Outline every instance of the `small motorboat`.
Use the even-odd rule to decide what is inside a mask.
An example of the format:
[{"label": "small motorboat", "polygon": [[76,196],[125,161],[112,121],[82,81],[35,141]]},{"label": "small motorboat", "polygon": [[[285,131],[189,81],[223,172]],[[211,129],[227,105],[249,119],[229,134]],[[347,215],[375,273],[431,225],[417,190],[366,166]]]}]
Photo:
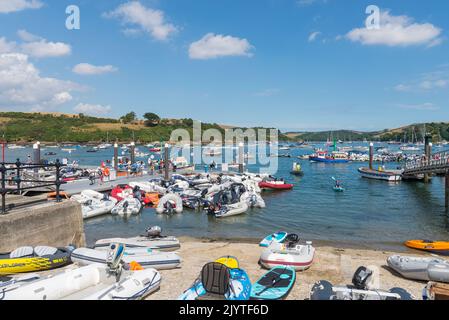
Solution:
[{"label": "small motorboat", "polygon": [[411,257],[395,255],[388,257],[387,262],[389,267],[404,277],[409,279],[425,281],[433,281],[449,283],[449,262],[443,259],[428,257]]},{"label": "small motorboat", "polygon": [[296,274],[295,270],[291,267],[283,266],[277,266],[270,270],[260,278],[257,282],[252,285],[251,295],[251,299],[262,300],[278,300],[286,298],[293,286],[295,282],[296,278]]},{"label": "small motorboat", "polygon": [[[181,259],[175,252],[162,252],[146,248],[126,248],[123,257],[123,261],[126,263],[136,262],[144,268],[154,268],[159,270],[164,269],[172,269],[177,267],[181,264]],[[107,263],[107,259],[108,251],[88,248],[77,248],[72,253],[71,258],[73,262],[77,262],[83,265],[98,263],[106,265]]]},{"label": "small motorboat", "polygon": [[413,300],[413,296],[403,288],[393,288],[388,291],[379,290],[378,288],[374,288],[371,282],[373,273],[371,270],[364,267],[359,267],[354,275],[352,282],[353,286],[333,286],[330,282],[323,280],[316,282],[313,286],[310,293],[310,299],[313,300]]},{"label": "small motorboat", "polygon": [[111,211],[112,214],[117,214],[124,217],[128,217],[139,213],[142,207],[141,201],[135,198],[125,198],[117,204],[114,207]]},{"label": "small motorboat", "polygon": [[268,181],[263,181],[259,182],[259,187],[264,190],[268,189],[275,190],[289,190],[293,188],[293,184],[288,184],[286,183],[282,180],[270,180]]},{"label": "small motorboat", "polygon": [[58,268],[67,265],[71,263],[70,254],[74,247],[59,248],[44,246],[38,246],[34,247],[28,246],[20,247],[9,253],[0,254],[0,275],[4,275],[28,272],[32,272],[48,270]]},{"label": "small motorboat", "polygon": [[169,214],[178,213],[182,213],[183,209],[183,202],[182,198],[178,195],[173,193],[170,193],[165,195],[160,199],[158,204],[156,208],[156,212],[159,214],[163,214],[164,213]]},{"label": "small motorboat", "polygon": [[429,252],[442,255],[449,255],[449,242],[442,241],[420,240],[410,240],[405,242],[405,246],[415,249]]},{"label": "small motorboat", "polygon": [[114,251],[108,253],[107,265],[95,264],[65,271],[55,275],[40,278],[20,286],[11,286],[4,288],[2,299],[9,300],[130,300],[141,299],[158,289],[161,281],[161,274],[156,270],[151,268],[143,270],[134,271],[125,269],[123,265],[122,256],[124,251],[122,246],[117,245],[113,247]]},{"label": "small motorboat", "polygon": [[129,238],[116,238],[104,239],[98,240],[95,244],[95,249],[102,249],[107,248],[113,243],[118,243],[125,244],[127,248],[148,248],[163,251],[171,251],[176,250],[180,248],[180,241],[176,237],[170,236],[165,236],[161,235],[162,229],[157,226],[147,228],[146,234],[141,236]]},{"label": "small motorboat", "polygon": [[284,242],[284,241],[288,235],[288,233],[284,231],[280,231],[269,235],[262,240],[259,244],[259,246],[264,247],[268,247],[274,242],[280,243]]},{"label": "small motorboat", "polygon": [[110,213],[115,207],[117,202],[118,201],[114,198],[107,198],[103,199],[99,199],[101,200],[93,199],[89,200],[86,202],[82,204],[82,211],[83,219],[86,219],[91,218]]},{"label": "small motorboat", "polygon": [[263,251],[260,257],[260,262],[263,267],[269,269],[278,266],[289,266],[293,268],[297,271],[303,271],[308,269],[313,262],[315,251],[311,241],[308,241],[304,244],[299,244],[299,238],[297,235],[291,234],[288,240],[287,239],[282,243],[277,243],[273,242],[270,246]]}]

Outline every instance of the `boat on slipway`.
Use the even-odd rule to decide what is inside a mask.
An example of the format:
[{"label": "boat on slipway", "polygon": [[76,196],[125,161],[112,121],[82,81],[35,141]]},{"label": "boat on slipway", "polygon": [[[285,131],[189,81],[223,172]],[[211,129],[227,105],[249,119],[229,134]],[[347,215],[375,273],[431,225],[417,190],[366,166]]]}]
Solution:
[{"label": "boat on slipway", "polygon": [[366,167],[358,168],[358,172],[362,175],[361,176],[365,178],[372,179],[383,180],[393,182],[401,181],[402,180],[402,176],[403,170],[395,170],[377,169],[379,170],[371,169]]}]

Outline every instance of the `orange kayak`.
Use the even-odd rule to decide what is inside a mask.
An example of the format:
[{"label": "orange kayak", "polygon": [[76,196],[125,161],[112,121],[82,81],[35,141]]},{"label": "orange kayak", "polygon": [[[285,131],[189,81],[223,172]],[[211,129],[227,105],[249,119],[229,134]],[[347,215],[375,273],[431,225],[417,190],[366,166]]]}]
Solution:
[{"label": "orange kayak", "polygon": [[418,240],[417,240],[410,240],[405,242],[405,245],[410,248],[427,251],[429,252],[441,254],[449,254],[449,242],[441,241]]}]

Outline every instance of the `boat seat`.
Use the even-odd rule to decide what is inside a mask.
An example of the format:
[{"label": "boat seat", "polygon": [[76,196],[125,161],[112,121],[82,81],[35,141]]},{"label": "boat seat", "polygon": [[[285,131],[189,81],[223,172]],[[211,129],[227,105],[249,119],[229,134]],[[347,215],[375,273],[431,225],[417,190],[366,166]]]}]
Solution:
[{"label": "boat seat", "polygon": [[29,246],[23,246],[25,247],[20,247],[16,249],[10,253],[10,258],[20,258],[24,257],[33,256],[33,247]]},{"label": "boat seat", "polygon": [[201,280],[204,288],[207,294],[197,297],[197,300],[223,300],[225,299],[224,295],[229,291],[230,285],[230,273],[228,267],[220,263],[215,262],[211,262],[203,266],[201,273]]},{"label": "boat seat", "polygon": [[57,251],[58,249],[54,247],[44,246],[38,246],[34,248],[34,253],[38,256],[43,257],[41,256],[54,255]]}]

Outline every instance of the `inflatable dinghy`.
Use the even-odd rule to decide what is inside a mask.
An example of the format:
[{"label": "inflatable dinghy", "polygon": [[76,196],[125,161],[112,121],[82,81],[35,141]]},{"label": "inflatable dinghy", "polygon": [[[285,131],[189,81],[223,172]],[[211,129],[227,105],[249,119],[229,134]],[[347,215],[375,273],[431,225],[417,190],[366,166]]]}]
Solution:
[{"label": "inflatable dinghy", "polygon": [[242,201],[232,204],[223,205],[219,210],[214,212],[216,218],[222,218],[239,215],[245,213],[249,209],[247,204],[245,204],[247,203]]},{"label": "inflatable dinghy", "polygon": [[393,288],[388,291],[384,291],[373,287],[372,283],[372,279],[373,272],[369,269],[363,266],[358,268],[353,277],[352,282],[353,286],[333,286],[330,282],[322,280],[314,284],[309,295],[311,300],[413,300],[412,295],[404,289],[400,288]]},{"label": "inflatable dinghy", "polygon": [[58,268],[67,265],[71,263],[70,256],[71,250],[74,249],[70,247],[64,248],[59,248],[44,246],[40,246],[34,247],[29,246],[25,247],[20,247],[10,253],[0,254],[0,275],[5,275],[18,273],[42,271]]},{"label": "inflatable dinghy", "polygon": [[112,214],[117,214],[124,217],[128,217],[139,213],[142,207],[141,203],[138,199],[134,198],[125,198],[116,205],[111,211]]},{"label": "inflatable dinghy", "polygon": [[278,266],[289,266],[293,268],[297,271],[303,271],[309,268],[313,262],[315,252],[315,248],[312,246],[312,242],[308,241],[305,245],[296,243],[295,242],[282,244],[277,243],[273,243],[263,251],[260,257],[260,262],[262,266],[268,269]]},{"label": "inflatable dinghy", "polygon": [[449,264],[446,260],[429,257],[410,257],[395,255],[389,257],[387,260],[388,266],[405,278],[416,280],[429,281],[433,281],[449,283]]},{"label": "inflatable dinghy", "polygon": [[245,201],[249,208],[265,208],[266,206],[265,202],[261,196],[255,192],[249,192],[247,191],[242,194],[240,198],[240,201]]},{"label": "inflatable dinghy", "polygon": [[293,188],[293,184],[288,184],[283,181],[263,181],[259,183],[259,187],[262,189],[267,190],[267,189],[276,190],[289,190]]},{"label": "inflatable dinghy", "polygon": [[95,264],[65,271],[53,276],[50,276],[44,279],[35,281],[29,284],[14,288],[10,287],[7,291],[3,291],[3,298],[7,300],[58,300],[62,299],[67,300],[116,300],[141,299],[149,294],[159,288],[161,279],[159,272],[154,269],[148,269],[136,271],[123,270],[123,263],[122,258],[124,250],[123,246],[113,244],[108,252],[105,265]]},{"label": "inflatable dinghy", "polygon": [[[144,268],[154,268],[159,270],[166,269],[172,269],[177,267],[180,265],[181,261],[180,257],[176,254],[172,252],[162,252],[156,251],[146,248],[130,248],[125,250],[123,257],[123,261],[126,263],[136,262]],[[71,256],[72,262],[77,262],[83,265],[87,265],[97,263],[106,264],[107,251],[87,248],[78,248],[73,251]]]},{"label": "inflatable dinghy", "polygon": [[288,267],[274,267],[264,275],[255,283],[252,286],[251,295],[251,299],[264,300],[277,300],[284,299],[288,295],[294,284],[296,279],[296,272],[294,268]]},{"label": "inflatable dinghy", "polygon": [[173,193],[169,193],[169,194],[164,195],[160,200],[156,209],[156,212],[159,214],[165,213],[169,214],[176,213],[182,213],[183,209],[183,205],[182,198],[178,195]]},{"label": "inflatable dinghy", "polygon": [[102,249],[107,248],[113,243],[120,243],[125,244],[127,248],[147,248],[154,249],[162,251],[171,251],[176,250],[180,248],[180,241],[176,237],[170,236],[161,236],[161,228],[157,226],[147,228],[146,235],[136,237],[128,238],[116,238],[104,239],[98,240],[95,244],[95,249]]},{"label": "inflatable dinghy", "polygon": [[97,200],[99,199],[92,199],[82,203],[82,211],[83,219],[86,219],[91,218],[110,213],[112,210],[116,205],[117,201],[116,199],[111,197],[112,198],[106,199],[108,198]]}]

